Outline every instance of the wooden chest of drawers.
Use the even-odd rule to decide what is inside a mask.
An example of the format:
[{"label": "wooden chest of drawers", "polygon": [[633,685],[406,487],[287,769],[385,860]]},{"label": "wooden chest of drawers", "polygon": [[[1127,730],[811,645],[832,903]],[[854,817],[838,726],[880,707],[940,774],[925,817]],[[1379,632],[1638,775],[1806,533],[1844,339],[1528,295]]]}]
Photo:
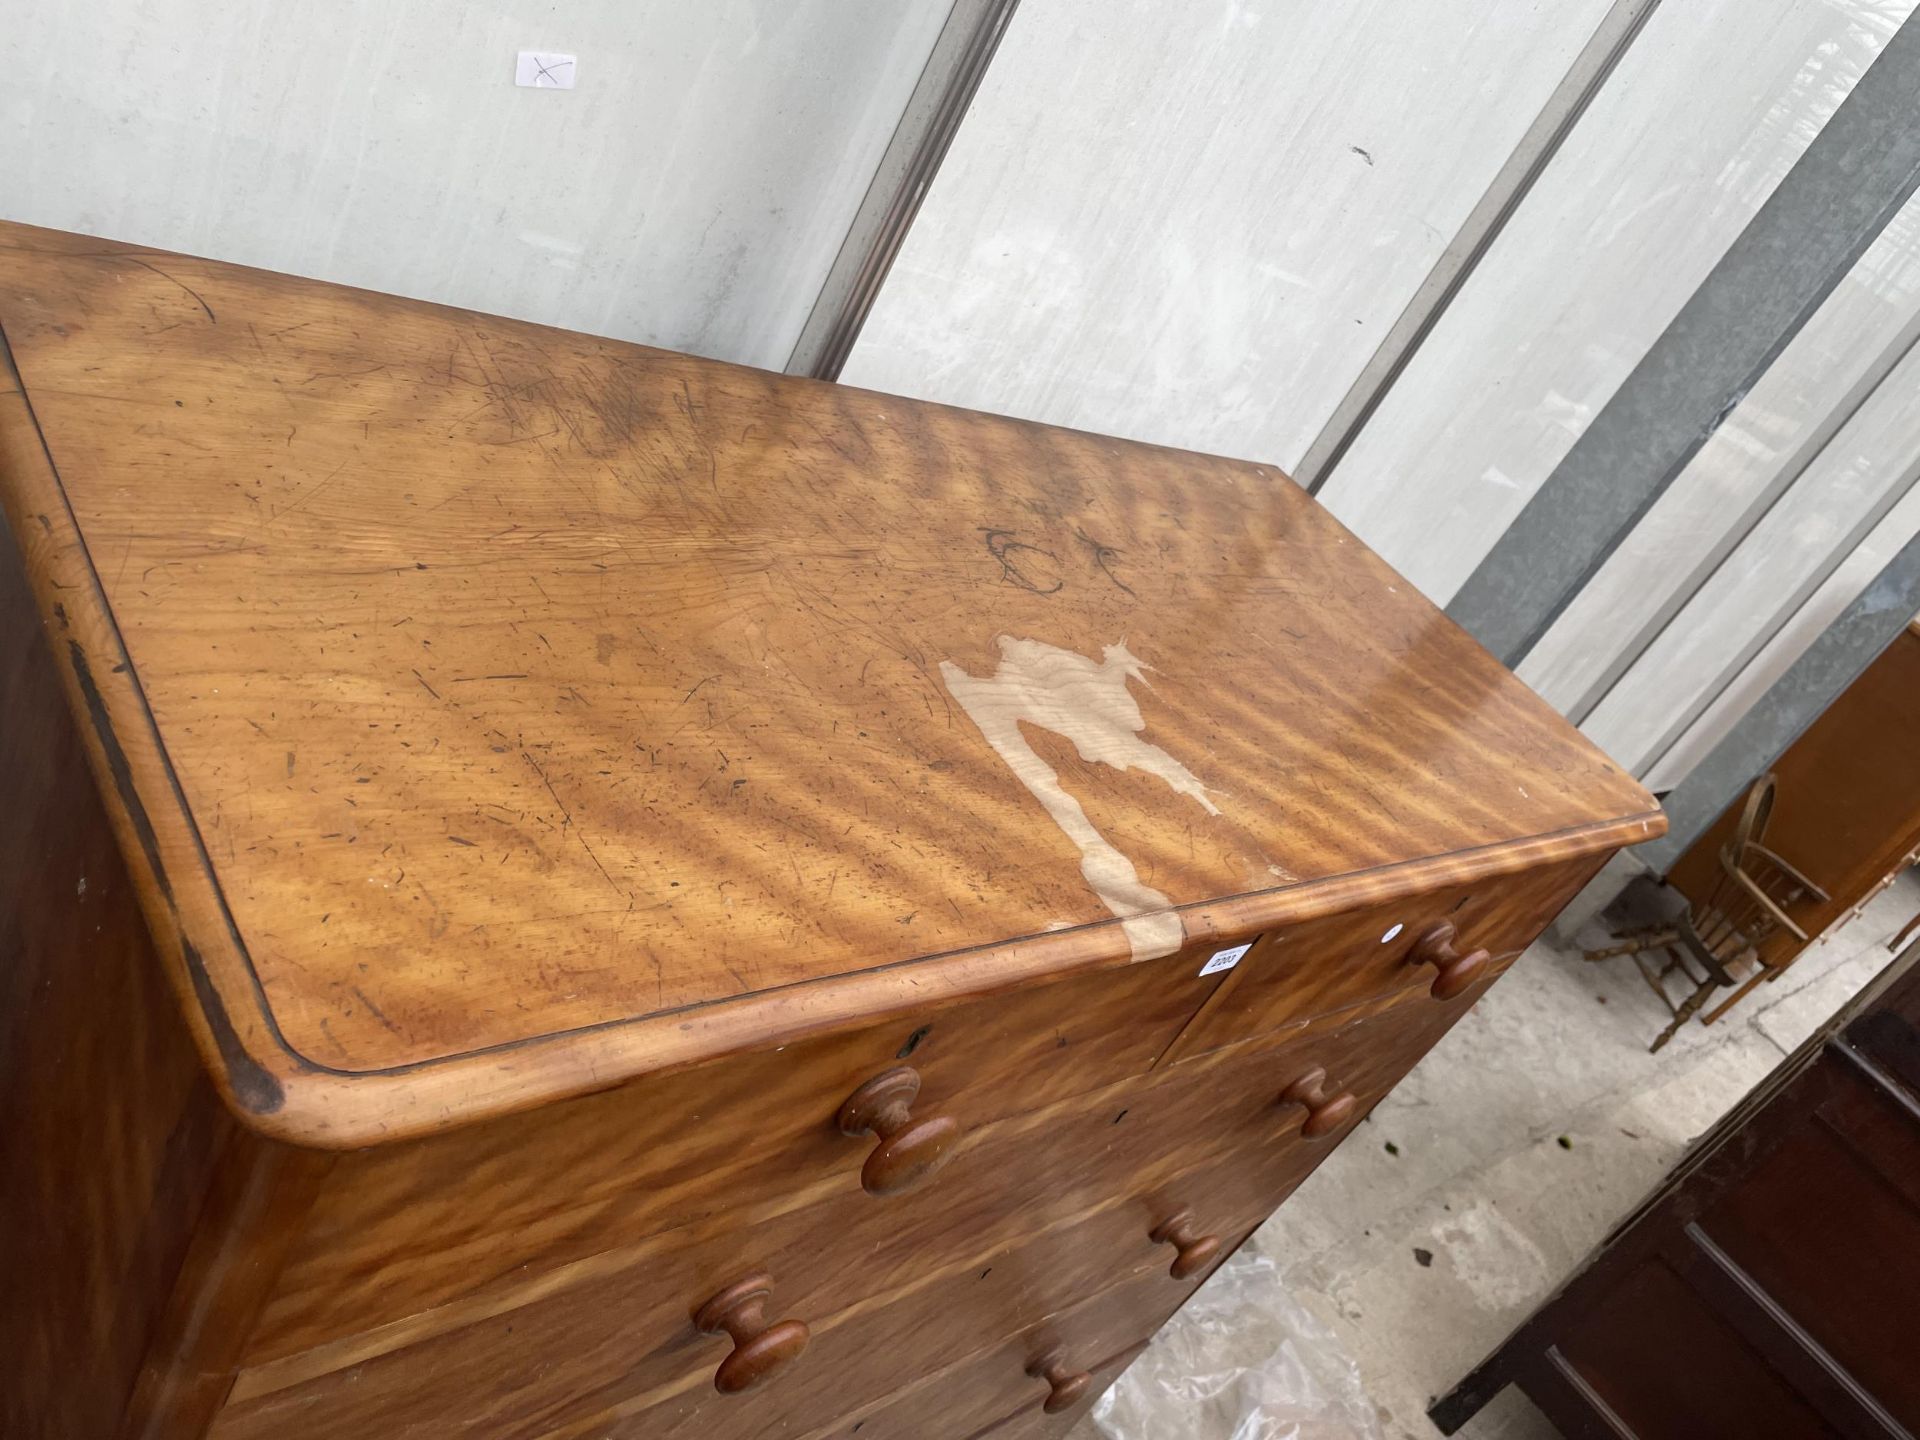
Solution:
[{"label": "wooden chest of drawers", "polygon": [[183,1437],[1025,1437],[1063,1430],[1208,1274],[1366,1113],[1617,847],[1660,833],[1654,803],[1276,471],[903,401],[91,239],[0,226],[0,493],[6,504],[0,899],[5,928],[5,1434]]}]

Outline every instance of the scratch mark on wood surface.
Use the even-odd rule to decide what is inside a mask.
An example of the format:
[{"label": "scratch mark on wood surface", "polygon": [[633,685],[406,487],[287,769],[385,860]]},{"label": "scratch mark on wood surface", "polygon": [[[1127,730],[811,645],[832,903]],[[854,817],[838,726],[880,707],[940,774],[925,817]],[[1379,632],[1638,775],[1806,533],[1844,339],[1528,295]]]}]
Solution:
[{"label": "scratch mark on wood surface", "polygon": [[136,256],[129,255],[124,258],[173,284],[186,293],[203,309],[211,323],[217,324],[217,318],[211,306],[198,292],[177,278],[149,262]]},{"label": "scratch mark on wood surface", "polygon": [[579,827],[570,809],[561,798],[544,770],[529,753],[523,750],[522,757],[540,780],[564,818],[565,828],[570,830],[596,868],[614,891],[631,901],[632,895],[617,883],[607,870]]},{"label": "scratch mark on wood surface", "polygon": [[401,1031],[372,999],[357,985],[350,986],[351,992],[376,1020],[392,1034],[401,1035]]}]

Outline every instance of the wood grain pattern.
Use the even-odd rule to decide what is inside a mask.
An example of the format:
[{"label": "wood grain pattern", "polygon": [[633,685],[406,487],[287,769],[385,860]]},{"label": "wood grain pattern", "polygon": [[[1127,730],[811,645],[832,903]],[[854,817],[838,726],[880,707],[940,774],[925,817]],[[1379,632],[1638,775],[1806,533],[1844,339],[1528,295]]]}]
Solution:
[{"label": "wood grain pattern", "polygon": [[126,1440],[200,1440],[227,1399],[247,1342],[262,1307],[275,1286],[288,1248],[335,1157],[262,1140],[220,1111],[223,1133],[220,1157],[204,1200],[178,1217],[192,1221],[192,1237],[151,1341],[122,1426]]},{"label": "wood grain pattern", "polygon": [[[856,1085],[893,1066],[910,1064],[921,1077],[923,1110],[958,1121],[963,1155],[1016,1118],[1086,1092],[1097,1092],[1150,1069],[1220,977],[1200,977],[1201,958],[1182,956],[918,1014],[905,1021],[641,1081],[561,1106],[417,1141],[342,1156],[335,1181],[320,1198],[249,1352],[251,1364],[294,1353],[340,1335],[426,1311],[499,1282],[514,1282],[717,1215],[749,1212],[765,1220],[829,1197],[852,1198],[858,1214],[890,1214],[896,1204],[862,1194],[860,1174],[873,1142],[843,1135],[835,1122],[839,1106]],[[930,1206],[965,1208],[950,1172],[929,1181]]]},{"label": "wood grain pattern", "polygon": [[[993,1343],[1133,1277],[1149,1277],[1138,1289],[1151,1305],[1169,1312],[1200,1278],[1171,1279],[1136,1207],[1121,1204],[1049,1225],[1044,1211],[958,1246],[939,1243],[949,1235],[974,1235],[966,1208],[902,1218],[895,1235],[845,1234],[822,1224],[765,1227],[725,1234],[710,1246],[665,1246],[625,1271],[298,1385],[259,1394],[241,1391],[212,1432],[220,1440],[299,1434],[317,1440],[381,1433],[478,1433],[505,1440],[539,1435],[611,1413],[648,1413],[664,1432],[698,1419],[713,1436],[758,1436],[773,1424],[800,1433],[876,1402],[960,1355]],[[794,1319],[812,1332],[806,1351],[747,1395],[721,1395],[713,1381],[729,1342],[700,1334],[691,1314],[713,1291],[706,1274],[771,1275],[774,1300],[766,1318]],[[1232,1217],[1240,1228],[1250,1227],[1265,1208]]]},{"label": "wood grain pattern", "polygon": [[[1175,1287],[1171,1295],[1164,1275],[1143,1273],[1084,1299],[967,1361],[920,1378],[882,1403],[797,1432],[809,1440],[858,1434],[916,1440],[961,1440],[976,1419],[996,1413],[1008,1418],[1008,1404],[1024,1419],[1029,1411],[1041,1411],[1048,1387],[1026,1370],[1037,1359],[1052,1352],[1075,1357],[1120,1351],[1117,1362],[1088,1367],[1097,1372],[1078,1406],[1065,1413],[1045,1415],[1046,1428],[1036,1433],[1064,1433],[1194,1286]],[[705,1434],[702,1426],[717,1414],[714,1407],[681,1401],[648,1405],[642,1398],[561,1428],[542,1440],[675,1440]],[[778,1416],[746,1417],[725,1434],[766,1434],[743,1421],[755,1418],[770,1429],[781,1424]],[[884,1364],[884,1339],[866,1363]],[[885,1328],[876,1325],[875,1336],[887,1336]]]},{"label": "wood grain pattern", "polygon": [[[355,1368],[359,1393],[367,1393],[365,1365],[380,1358],[398,1394],[412,1365],[399,1352],[434,1339],[440,1353],[469,1355],[474,1375],[500,1374],[550,1348],[576,1366],[591,1364],[575,1331],[608,1330],[620,1346],[665,1341],[685,1327],[680,1292],[717,1290],[747,1265],[773,1268],[783,1296],[801,1297],[820,1316],[918,1277],[1020,1245],[1039,1226],[1084,1222],[1099,1237],[1094,1264],[1166,1265],[1152,1234],[1165,1217],[1186,1209],[1220,1236],[1257,1224],[1337,1143],[1337,1136],[1300,1137],[1299,1118],[1279,1098],[1291,1080],[1312,1066],[1327,1068],[1357,1097],[1342,1125],[1356,1123],[1460,1013],[1458,1009],[1407,1004],[1344,1027],[1298,1026],[1288,1043],[1252,1042],[1213,1057],[973,1130],[935,1186],[882,1202],[846,1186],[792,1192],[801,1202],[722,1211],[694,1224],[563,1266],[538,1250],[516,1250],[506,1238],[470,1246],[439,1231],[460,1224],[451,1205],[405,1233],[414,1248],[395,1250],[392,1233],[372,1255],[347,1232],[333,1232],[313,1263],[289,1266],[279,1302],[268,1312],[234,1393],[237,1402]],[[559,1338],[541,1343],[542,1314]],[[465,1326],[466,1341],[435,1339]],[[1114,1211],[1096,1228],[1085,1216]],[[503,1246],[507,1264],[487,1254]]]},{"label": "wood grain pattern", "polygon": [[[484,1434],[495,1437],[1040,1434],[1069,1421],[1213,1265],[1270,1213],[1452,1023],[1616,845],[1660,833],[1652,801],[1274,471],[832,388],[101,241],[0,225],[0,502],[22,556],[0,638],[32,638],[0,676],[35,717],[5,761],[0,895],[22,951],[0,1074],[29,1162],[6,1173],[7,1255],[52,1271],[0,1315],[39,1378],[7,1382],[7,1419],[46,1409],[54,1434],[173,1440]],[[72,1053],[83,1083],[46,1108],[25,1097]],[[1205,974],[1217,948],[1252,943],[1235,971]]]},{"label": "wood grain pattern", "polygon": [[[1063,1412],[1048,1412],[1042,1404],[1030,1400],[1015,1412],[968,1440],[1027,1440],[1031,1437],[1067,1436],[1093,1408],[1098,1400],[1146,1347],[1139,1344],[1090,1367],[1090,1384],[1078,1402]],[[918,1419],[923,1428],[917,1432],[909,1429],[882,1432],[904,1436],[925,1433],[926,1416],[941,1413],[928,1407],[921,1409]],[[868,1432],[863,1428],[860,1432],[864,1440]]]},{"label": "wood grain pattern", "polygon": [[[1067,1436],[1094,1407],[1098,1400],[1146,1347],[1140,1344],[1091,1367],[1091,1383],[1079,1402],[1065,1412],[1048,1413],[1041,1404],[1029,1402],[1014,1413],[971,1436],[967,1440],[1027,1440],[1031,1437]],[[882,1440],[885,1435],[925,1435],[926,1415],[940,1412],[927,1408],[916,1417],[922,1429],[885,1430],[873,1440]],[[860,1432],[864,1440],[868,1432],[863,1428]]]},{"label": "wood grain pattern", "polygon": [[1853,1074],[1845,1074],[1805,1123],[1751,1167],[1742,1184],[1721,1195],[1696,1221],[1722,1253],[1886,1412],[1909,1424],[1920,1418],[1920,1378],[1905,1340],[1920,1323],[1920,1127],[1911,1096],[1906,1107]]},{"label": "wood grain pattern", "polygon": [[[909,1010],[920,1003],[1138,958],[1140,916],[1175,915],[1153,944],[1241,935],[1454,874],[1497,873],[1658,833],[1651,800],[1274,471],[837,389],[131,247],[9,226],[0,236],[0,314],[53,469],[4,476],[14,522],[47,526],[36,590],[99,594],[71,623],[111,652],[94,683],[125,758],[124,805],[181,943],[162,945],[227,1093],[256,1126],[309,1144],[356,1145],[538,1104],[637,1074]],[[1013,766],[956,696],[1037,654],[1051,698],[1021,733],[1049,787]],[[1178,768],[1114,769],[1138,739]]]}]

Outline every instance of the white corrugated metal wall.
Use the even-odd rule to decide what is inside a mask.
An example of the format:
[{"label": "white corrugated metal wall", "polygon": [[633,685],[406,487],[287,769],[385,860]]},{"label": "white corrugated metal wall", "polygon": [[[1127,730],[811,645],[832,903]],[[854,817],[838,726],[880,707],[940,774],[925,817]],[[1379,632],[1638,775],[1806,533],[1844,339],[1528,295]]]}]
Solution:
[{"label": "white corrugated metal wall", "polygon": [[[1028,0],[1013,24],[844,373],[850,383],[1295,466],[1608,7],[1604,5],[1325,5],[1218,0],[1185,6]],[[1701,0],[1657,9],[1325,484],[1321,499],[1439,603],[1448,601],[1803,152],[1912,7],[1906,0]],[[1671,786],[1920,526],[1920,409],[1907,404],[1920,358],[1901,363],[1920,311],[1918,204],[1892,224],[1522,665],[1520,673],[1659,789]]]},{"label": "white corrugated metal wall", "polygon": [[[1323,500],[1439,603],[1452,597],[1825,124],[1912,6],[1909,0],[1436,0],[1414,8],[1379,0],[1023,0],[842,373],[853,384],[1298,467],[1510,162],[1528,144],[1595,37],[1635,6],[1649,17],[1324,481]],[[19,0],[16,28],[56,64],[16,66],[0,114],[36,143],[0,149],[0,213],[769,366],[785,363],[935,48],[949,0],[725,0],[709,6],[566,0],[534,25],[499,5],[306,3],[240,10],[208,0]],[[1886,231],[1520,666],[1522,675],[1657,788],[1673,785],[1920,527],[1920,408],[1904,403],[1920,374],[1920,222],[1912,205]],[[513,88],[512,53],[537,45],[578,52],[580,88],[562,95]]]}]

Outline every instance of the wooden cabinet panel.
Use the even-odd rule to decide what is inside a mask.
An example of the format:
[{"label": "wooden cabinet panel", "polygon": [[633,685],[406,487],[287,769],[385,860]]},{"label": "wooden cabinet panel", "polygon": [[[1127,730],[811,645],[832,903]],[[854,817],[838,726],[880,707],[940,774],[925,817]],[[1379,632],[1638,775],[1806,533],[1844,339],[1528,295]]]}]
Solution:
[{"label": "wooden cabinet panel", "polygon": [[[1920,848],[1920,755],[1912,741],[1920,722],[1920,623],[1909,625],[1772,763],[1778,789],[1764,843],[1827,891],[1826,901],[1804,900],[1793,909],[1794,922],[1811,938],[1806,941],[1781,927],[1761,941],[1765,963],[1779,969],[1855,913],[1910,862]],[[1742,794],[1672,863],[1667,882],[1694,903],[1705,900],[1724,874],[1719,857],[1737,825],[1745,799]]]},{"label": "wooden cabinet panel", "polygon": [[[1605,860],[1601,856],[1549,866],[1521,875],[1503,876],[1273,930],[1257,941],[1179,1040],[1172,1058],[1183,1058],[1356,1005],[1420,994],[1434,996],[1439,969],[1421,962],[1423,937],[1439,925],[1451,926],[1450,951],[1463,960],[1479,949],[1489,952],[1485,968],[1462,978],[1467,990],[1492,977],[1531,943]],[[1471,1003],[1455,996],[1434,999],[1434,1004]]]},{"label": "wooden cabinet panel", "polygon": [[1920,1416],[1920,1371],[1911,1342],[1920,1332],[1920,1127],[1891,1098],[1844,1070],[1834,1077],[1836,1091],[1762,1159],[1743,1182],[1720,1197],[1698,1218],[1697,1227],[1854,1380],[1895,1416]]},{"label": "wooden cabinet panel", "polygon": [[1546,1303],[1428,1412],[1442,1434],[1452,1434],[1508,1383],[1518,1384],[1567,1435],[1622,1440],[1691,1440],[1698,1436],[1834,1437],[1879,1440],[1920,1429],[1920,1397],[1910,1339],[1920,1314],[1920,949],[1917,943],[1701,1139],[1670,1175]]},{"label": "wooden cabinet panel", "polygon": [[1244,1162],[1255,1156],[1272,1156],[1271,1163],[1297,1167],[1300,1177],[1311,1171],[1461,1016],[1477,991],[1447,1004],[1435,1004],[1421,993],[1381,1011],[1356,1010],[1344,1026],[1334,1016],[1253,1038],[1166,1070],[1158,1085],[1144,1094],[1128,1118],[1154,1130],[1167,1145],[1184,1133],[1190,1146],[1211,1146]]},{"label": "wooden cabinet panel", "polygon": [[[201,1064],[187,1020],[178,1008],[89,763],[89,736],[61,700],[58,653],[46,645],[22,569],[18,534],[0,537],[0,1136],[0,1413],[0,1436],[39,1440],[94,1440],[123,1433],[149,1440],[199,1437],[226,1393],[247,1335],[329,1156],[269,1146],[233,1120]],[[0,334],[0,479],[44,457],[17,424],[23,408]]]},{"label": "wooden cabinet panel", "polygon": [[[1338,1139],[1306,1140],[1275,1097],[1288,1065],[1264,1055],[1254,1064],[1185,1067],[1167,1078],[1134,1080],[970,1133],[946,1168],[916,1191],[887,1197],[839,1193],[786,1210],[726,1210],[685,1226],[545,1272],[508,1274],[445,1305],[252,1365],[234,1386],[235,1403],[389,1358],[442,1334],[459,1332],[450,1348],[463,1351],[497,1331],[501,1354],[568,1348],[572,1341],[532,1341],[529,1336],[570,1334],[579,1312],[622,1337],[605,1366],[618,1369],[632,1347],[680,1333],[694,1304],[742,1273],[762,1268],[817,1316],[1015,1248],[1038,1229],[1075,1222],[1101,1237],[1099,1255],[1122,1270],[1172,1260],[1148,1238],[1158,1224],[1185,1210],[1205,1232],[1226,1236],[1256,1224]],[[332,1313],[348,1314],[357,1290],[333,1297]],[[1362,1049],[1348,1032],[1327,1042]],[[378,1286],[379,1271],[369,1266],[365,1285]],[[591,1364],[577,1353],[568,1364]]]},{"label": "wooden cabinet panel", "polygon": [[[1559,1348],[1566,1372],[1623,1422],[1633,1440],[1700,1440],[1704,1437],[1765,1437],[1769,1440],[1831,1440],[1835,1433],[1770,1367],[1763,1356],[1682,1280],[1662,1265],[1638,1268],[1594,1301],[1570,1328]],[[1712,1385],[1698,1383],[1700,1373],[1715,1376]]]}]

